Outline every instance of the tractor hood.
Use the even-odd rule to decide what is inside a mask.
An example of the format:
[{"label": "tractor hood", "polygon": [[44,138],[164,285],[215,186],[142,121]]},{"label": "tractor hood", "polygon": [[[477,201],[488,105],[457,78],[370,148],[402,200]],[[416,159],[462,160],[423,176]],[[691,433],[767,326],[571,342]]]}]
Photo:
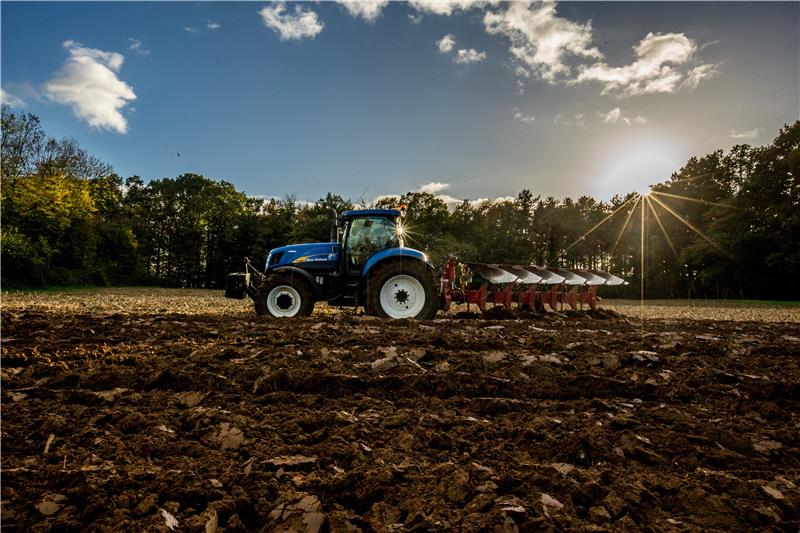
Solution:
[{"label": "tractor hood", "polygon": [[333,242],[323,242],[321,243],[309,243],[289,245],[273,249],[269,253],[267,259],[266,270],[272,269],[283,266],[291,265],[300,266],[300,267],[335,262],[337,261],[340,248],[340,244]]}]

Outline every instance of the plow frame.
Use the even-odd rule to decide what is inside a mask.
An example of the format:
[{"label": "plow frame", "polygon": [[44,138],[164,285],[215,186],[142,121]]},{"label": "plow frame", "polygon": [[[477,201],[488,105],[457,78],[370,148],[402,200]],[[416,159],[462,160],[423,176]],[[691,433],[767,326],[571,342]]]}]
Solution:
[{"label": "plow frame", "polygon": [[[566,306],[573,310],[582,310],[585,306],[592,310],[597,310],[597,285],[584,284],[580,285],[563,283],[564,277],[560,283],[526,283],[512,282],[495,283],[484,278],[476,288],[462,288],[458,282],[467,278],[475,279],[471,267],[499,270],[507,274],[503,267],[513,270],[524,270],[525,266],[464,263],[460,263],[453,257],[448,257],[442,270],[441,287],[441,308],[447,312],[453,304],[467,304],[467,313],[473,304],[484,314],[488,309],[488,304],[492,304],[492,308],[499,306],[511,309],[515,301],[522,310],[544,312],[548,308],[553,311],[564,311]],[[463,272],[458,276],[459,267]],[[581,274],[570,272],[576,276]]]}]

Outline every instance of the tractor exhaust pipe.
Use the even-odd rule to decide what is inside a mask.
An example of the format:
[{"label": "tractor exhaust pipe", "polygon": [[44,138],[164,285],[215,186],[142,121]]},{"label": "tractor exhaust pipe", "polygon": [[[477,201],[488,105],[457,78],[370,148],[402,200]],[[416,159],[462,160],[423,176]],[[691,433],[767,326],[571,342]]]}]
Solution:
[{"label": "tractor exhaust pipe", "polygon": [[338,214],[336,209],[331,209],[332,217],[332,221],[330,233],[330,241],[334,243],[338,242],[339,225],[338,224]]}]

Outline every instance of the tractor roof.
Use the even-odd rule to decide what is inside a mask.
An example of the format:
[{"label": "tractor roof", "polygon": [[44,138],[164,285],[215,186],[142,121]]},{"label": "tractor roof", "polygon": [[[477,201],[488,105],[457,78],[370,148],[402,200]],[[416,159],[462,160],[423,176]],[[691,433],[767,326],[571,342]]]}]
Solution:
[{"label": "tractor roof", "polygon": [[397,217],[401,215],[401,211],[398,209],[363,209],[359,210],[353,210],[345,211],[340,215],[344,218],[350,218],[366,216],[374,216]]}]

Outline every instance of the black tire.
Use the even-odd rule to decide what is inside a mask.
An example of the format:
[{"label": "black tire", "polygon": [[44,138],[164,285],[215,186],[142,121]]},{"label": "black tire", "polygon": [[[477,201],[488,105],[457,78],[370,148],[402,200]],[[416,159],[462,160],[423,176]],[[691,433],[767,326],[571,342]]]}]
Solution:
[{"label": "black tire", "polygon": [[[256,315],[269,315],[277,318],[306,317],[312,314],[315,303],[312,290],[307,281],[300,276],[289,272],[278,272],[266,275],[257,292],[254,301]],[[273,313],[270,309],[267,300],[272,291],[281,287],[288,287],[294,290],[299,298],[299,306],[296,313],[291,315],[284,315]],[[295,297],[287,293],[277,297],[284,298],[292,308],[297,302],[290,301]]]},{"label": "black tire", "polygon": [[393,261],[377,267],[370,275],[366,289],[366,296],[365,309],[368,314],[384,318],[392,318],[381,304],[381,292],[385,284],[396,276],[403,275],[412,277],[419,282],[423,289],[425,300],[420,310],[416,315],[402,318],[410,318],[420,320],[426,320],[434,317],[438,309],[439,297],[436,283],[430,271],[425,264],[415,260],[405,260],[401,261]]}]

